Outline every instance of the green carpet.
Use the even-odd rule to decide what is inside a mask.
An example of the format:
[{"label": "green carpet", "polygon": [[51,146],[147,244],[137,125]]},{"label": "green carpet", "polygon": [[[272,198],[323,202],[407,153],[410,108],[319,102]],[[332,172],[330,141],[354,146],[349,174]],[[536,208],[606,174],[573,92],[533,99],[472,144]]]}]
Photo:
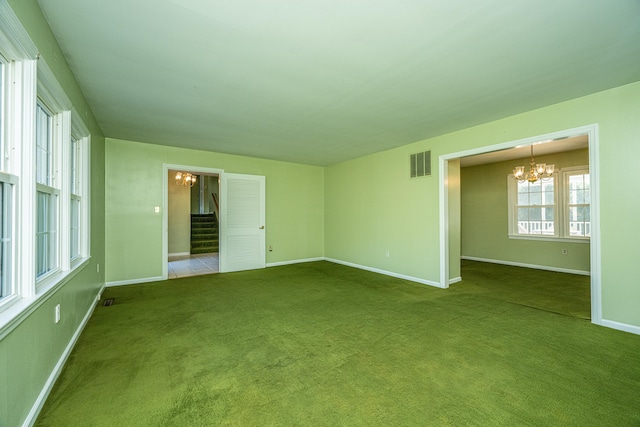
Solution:
[{"label": "green carpet", "polygon": [[[464,281],[443,290],[325,262],[315,262],[248,272],[204,276],[106,289],[104,298],[116,298],[113,307],[97,307],[39,417],[37,426],[415,426],[640,426],[640,336],[596,326],[577,317],[553,312],[588,313],[588,296],[575,298],[573,309],[563,302],[547,308],[548,295],[537,296],[522,285],[528,270],[466,262],[463,267]],[[575,277],[556,273],[559,286]],[[504,281],[492,288],[491,282]],[[535,280],[547,284],[551,279]]]}]

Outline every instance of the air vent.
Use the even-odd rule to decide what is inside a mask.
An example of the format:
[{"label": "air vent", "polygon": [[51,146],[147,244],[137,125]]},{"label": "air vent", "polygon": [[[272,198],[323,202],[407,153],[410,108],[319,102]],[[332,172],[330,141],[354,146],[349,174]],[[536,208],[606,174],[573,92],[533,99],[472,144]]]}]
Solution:
[{"label": "air vent", "polygon": [[431,176],[431,151],[426,151],[415,154],[410,155],[410,177],[412,178],[426,176]]}]

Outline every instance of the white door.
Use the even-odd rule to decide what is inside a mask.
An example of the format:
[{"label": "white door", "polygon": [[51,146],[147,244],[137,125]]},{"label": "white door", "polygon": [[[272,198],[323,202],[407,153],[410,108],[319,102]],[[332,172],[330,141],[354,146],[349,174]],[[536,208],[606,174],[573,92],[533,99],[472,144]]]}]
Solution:
[{"label": "white door", "polygon": [[221,202],[220,229],[221,244],[220,257],[220,272],[228,272],[264,268],[266,264],[265,253],[265,177],[263,176],[222,173],[220,197]]}]

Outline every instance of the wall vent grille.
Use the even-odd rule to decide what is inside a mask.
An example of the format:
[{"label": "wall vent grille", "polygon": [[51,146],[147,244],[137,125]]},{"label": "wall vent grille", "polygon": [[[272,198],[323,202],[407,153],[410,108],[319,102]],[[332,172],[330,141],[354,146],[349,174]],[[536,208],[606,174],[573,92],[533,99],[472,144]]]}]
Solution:
[{"label": "wall vent grille", "polygon": [[426,151],[410,155],[410,177],[412,178],[426,176],[431,176],[431,151]]}]

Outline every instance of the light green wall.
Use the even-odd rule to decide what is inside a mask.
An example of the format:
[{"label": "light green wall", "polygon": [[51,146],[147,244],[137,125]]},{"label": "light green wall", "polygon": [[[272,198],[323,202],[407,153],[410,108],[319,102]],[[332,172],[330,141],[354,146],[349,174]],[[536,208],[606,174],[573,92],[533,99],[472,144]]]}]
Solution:
[{"label": "light green wall", "polygon": [[[0,342],[0,426],[15,426],[22,425],[52,371],[92,304],[104,280],[104,268],[97,274],[97,263],[104,267],[104,138],[68,67],[60,50],[35,0],[10,0],[9,3],[24,26],[91,133],[91,263],[53,294]],[[61,322],[54,324],[54,306],[61,303]]]},{"label": "light green wall", "polygon": [[175,171],[170,170],[168,176],[168,184],[167,188],[168,192],[168,254],[183,253],[190,253],[190,213],[191,192],[189,187],[182,186],[175,183]]},{"label": "light green wall", "polygon": [[[538,241],[509,239],[508,234],[508,202],[507,177],[517,165],[528,165],[531,158],[527,158],[465,168],[461,169],[462,192],[461,199],[462,255],[495,260],[529,264],[582,271],[590,271],[590,247],[588,243]],[[589,151],[585,149],[545,156],[535,156],[536,161],[540,163],[555,164],[556,169],[574,166],[589,166]],[[562,249],[567,249],[567,255],[562,255]]]},{"label": "light green wall", "polygon": [[[637,169],[636,161],[640,156],[640,83],[635,83],[412,144],[327,167],[325,171],[325,256],[332,258],[429,280],[439,282],[438,156],[444,155],[592,124],[599,124],[599,142],[602,290],[603,319],[640,326],[640,294],[635,267],[637,260],[636,236],[640,235],[640,225],[636,220],[640,213],[640,184],[632,175]],[[432,149],[433,177],[410,180],[408,168],[409,154]],[[375,199],[380,210],[371,213],[367,208]],[[383,185],[374,187],[369,184],[384,175]],[[384,258],[384,249],[390,247],[392,257]]]},{"label": "light green wall", "polygon": [[154,206],[162,206],[163,164],[176,164],[200,167],[223,169],[227,172],[266,176],[266,244],[273,246],[273,252],[267,252],[267,263],[282,262],[323,256],[324,250],[323,198],[324,174],[323,168],[268,160],[111,139],[106,140],[106,235],[106,282],[129,281],[157,277],[162,275],[162,213],[154,214]]},{"label": "light green wall", "polygon": [[[327,167],[325,171],[325,257],[428,280],[437,280],[439,246],[438,209],[437,153],[432,151],[434,176],[409,178],[409,155],[434,148],[432,144],[414,144],[356,159]],[[390,256],[385,256],[388,249]]]}]

